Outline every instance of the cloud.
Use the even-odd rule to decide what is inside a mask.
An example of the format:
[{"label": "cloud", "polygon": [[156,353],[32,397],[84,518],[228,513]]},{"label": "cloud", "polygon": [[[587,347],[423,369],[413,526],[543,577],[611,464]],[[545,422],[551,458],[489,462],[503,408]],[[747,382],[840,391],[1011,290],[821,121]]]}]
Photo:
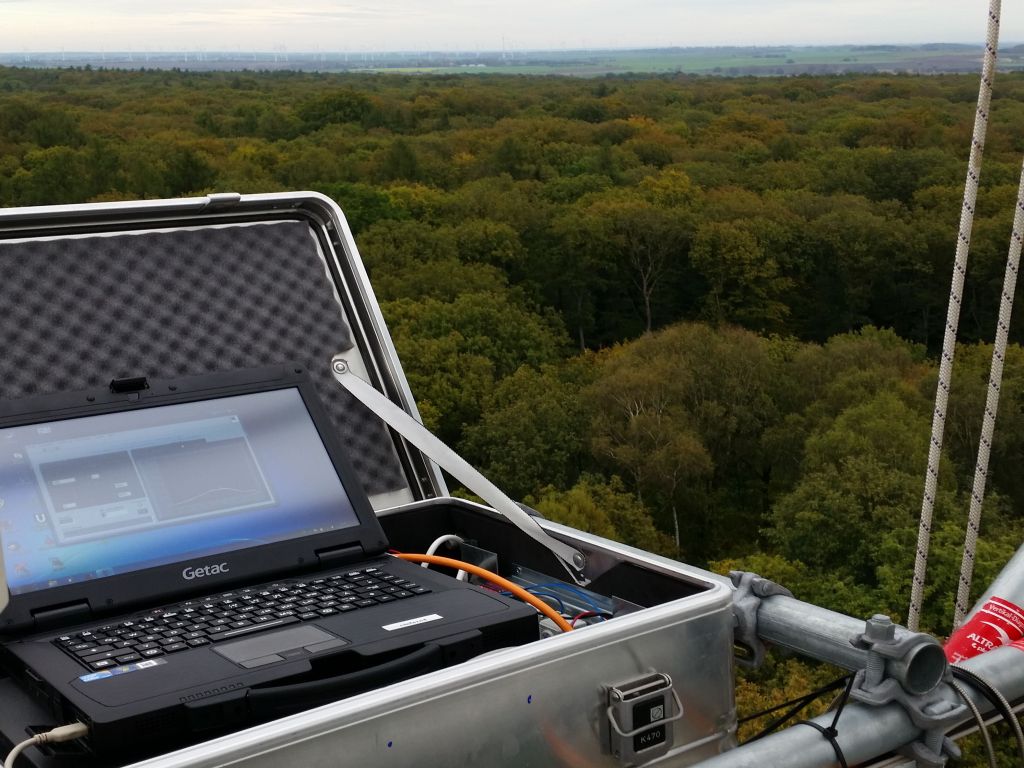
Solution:
[{"label": "cloud", "polygon": [[[262,49],[285,45],[294,50],[478,49],[482,47],[589,47],[812,44],[982,41],[985,30],[985,9],[961,0],[861,0],[845,3],[804,0],[633,0],[627,5],[620,0],[411,0],[305,0],[294,5],[280,0],[144,0],[0,0],[4,7],[0,29],[0,50],[16,51],[151,49],[188,47]],[[1004,20],[1002,36],[1005,41],[1024,39],[1024,21]]]}]

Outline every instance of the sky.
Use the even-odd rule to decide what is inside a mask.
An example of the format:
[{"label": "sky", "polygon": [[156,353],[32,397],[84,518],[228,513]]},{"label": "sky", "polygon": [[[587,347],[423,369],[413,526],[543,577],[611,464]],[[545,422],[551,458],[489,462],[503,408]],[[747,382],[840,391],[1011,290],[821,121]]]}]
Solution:
[{"label": "sky", "polygon": [[[328,52],[436,50],[441,51],[511,50],[734,45],[808,45],[952,42],[981,43],[985,37],[989,0],[669,0],[331,0],[24,0],[0,0],[0,51],[287,51]],[[1005,43],[1024,41],[1024,10],[1019,3],[1007,3],[1000,39]]]}]

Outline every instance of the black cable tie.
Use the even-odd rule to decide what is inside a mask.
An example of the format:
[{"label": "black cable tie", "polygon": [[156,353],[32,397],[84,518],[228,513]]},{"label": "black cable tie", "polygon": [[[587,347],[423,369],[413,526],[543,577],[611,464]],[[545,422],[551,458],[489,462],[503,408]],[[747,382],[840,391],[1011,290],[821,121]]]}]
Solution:
[{"label": "black cable tie", "polygon": [[817,723],[807,720],[796,721],[795,725],[807,725],[817,730],[830,742],[841,768],[849,768],[848,764],[841,748],[838,743],[837,738],[838,733],[834,727],[826,728]]},{"label": "black cable tie", "polygon": [[753,714],[739,720],[739,724],[773,713],[790,706],[787,712],[764,728],[756,735],[748,739],[744,743],[756,741],[772,733],[820,696],[837,689],[846,681],[847,689],[853,676],[844,676],[803,696],[780,704],[763,711]]}]

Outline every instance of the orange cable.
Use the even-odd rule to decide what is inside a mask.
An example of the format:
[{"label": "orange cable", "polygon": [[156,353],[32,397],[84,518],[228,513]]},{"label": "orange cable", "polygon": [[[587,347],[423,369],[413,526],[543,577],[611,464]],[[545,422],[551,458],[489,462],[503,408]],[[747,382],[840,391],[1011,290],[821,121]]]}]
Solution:
[{"label": "orange cable", "polygon": [[512,593],[535,608],[553,621],[564,632],[572,631],[573,627],[553,608],[545,602],[516,584],[488,570],[466,562],[442,556],[398,553],[394,557],[416,563],[427,563],[466,571],[493,583]]}]

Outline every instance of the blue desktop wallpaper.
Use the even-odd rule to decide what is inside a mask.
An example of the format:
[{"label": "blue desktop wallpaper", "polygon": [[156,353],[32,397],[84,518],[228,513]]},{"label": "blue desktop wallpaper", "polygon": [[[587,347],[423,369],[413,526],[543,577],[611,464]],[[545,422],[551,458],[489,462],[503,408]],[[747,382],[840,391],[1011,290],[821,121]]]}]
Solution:
[{"label": "blue desktop wallpaper", "polygon": [[357,525],[355,511],[297,390],[293,388],[4,429],[0,429],[0,543],[4,548],[6,576],[13,595]]}]

